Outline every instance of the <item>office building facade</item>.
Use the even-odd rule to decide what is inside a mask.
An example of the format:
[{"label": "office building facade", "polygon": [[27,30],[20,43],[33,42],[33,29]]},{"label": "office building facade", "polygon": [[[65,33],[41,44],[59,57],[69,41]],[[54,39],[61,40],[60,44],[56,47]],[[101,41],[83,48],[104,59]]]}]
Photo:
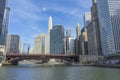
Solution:
[{"label": "office building facade", "polygon": [[30,44],[28,43],[24,43],[23,46],[22,54],[29,54],[30,48]]},{"label": "office building facade", "polygon": [[83,19],[84,17],[84,27],[88,25],[91,21],[91,13],[89,12],[87,12],[85,13]]},{"label": "office building facade", "polygon": [[87,26],[88,41],[88,54],[91,55],[102,55],[101,43],[101,39],[99,38],[101,38],[100,33],[100,29],[98,19],[97,3],[96,0],[93,0],[93,3],[91,9],[91,21]]},{"label": "office building facade", "polygon": [[74,43],[74,38],[73,37],[69,37],[67,40],[67,54],[75,54],[75,50]]},{"label": "office building facade", "polygon": [[87,30],[88,42],[88,54],[91,55],[96,55],[95,44],[95,32],[92,21],[91,23],[90,23],[86,26]]},{"label": "office building facade", "polygon": [[111,23],[112,27],[113,35],[115,48],[115,52],[116,54],[120,54],[120,0],[106,0],[108,1],[107,4],[108,2],[108,7],[110,18]]},{"label": "office building facade", "polygon": [[76,27],[76,36],[77,38],[75,40],[75,45],[74,43],[75,47],[75,54],[78,54],[76,55],[81,54],[80,49],[81,48],[80,43],[81,30],[81,27],[79,23],[78,23]]},{"label": "office building facade", "polygon": [[0,0],[0,45],[6,45],[6,40],[8,31],[9,17],[10,13],[10,9],[7,5],[7,0]]},{"label": "office building facade", "polygon": [[20,43],[19,45],[20,41],[20,37],[17,35],[8,35],[7,38],[6,51],[8,53],[19,53],[20,52],[19,48],[20,50],[20,45],[19,47]]},{"label": "office building facade", "polygon": [[67,54],[75,54],[75,46],[74,43],[75,45],[75,40],[71,35],[71,30],[66,29],[68,30],[66,30],[66,35],[64,39],[64,53]]},{"label": "office building facade", "polygon": [[54,26],[53,27],[53,28],[50,32],[50,54],[63,54],[64,52],[64,27],[61,25],[56,25]]},{"label": "office building facade", "polygon": [[[112,11],[117,9],[115,8],[119,8],[119,2],[120,0],[97,0],[97,4],[98,16],[100,29],[101,43],[102,51],[103,55],[116,54],[116,49],[117,47],[115,45],[119,44],[119,41],[117,41],[117,37],[115,40],[115,36],[120,37],[118,35],[118,33],[115,35],[115,32],[118,32],[119,29],[119,28],[120,27],[116,26],[117,27],[113,26],[114,25],[118,25],[113,22],[112,21],[112,17],[110,16],[112,12],[113,15],[114,13],[114,12],[116,13],[117,11]],[[118,28],[118,30],[114,29],[117,28]],[[110,3],[111,1],[112,3],[112,4]],[[119,21],[116,22],[119,23]],[[112,27],[116,27],[115,28],[114,28]],[[112,6],[113,4],[114,6]],[[114,9],[112,8],[114,7]]]},{"label": "office building facade", "polygon": [[88,55],[88,39],[86,27],[85,27],[81,30],[81,34],[79,39],[80,43],[80,49],[81,55]]},{"label": "office building facade", "polygon": [[37,54],[49,54],[48,48],[49,50],[48,41],[49,39],[47,34],[41,34],[35,38],[34,47],[34,53]]}]

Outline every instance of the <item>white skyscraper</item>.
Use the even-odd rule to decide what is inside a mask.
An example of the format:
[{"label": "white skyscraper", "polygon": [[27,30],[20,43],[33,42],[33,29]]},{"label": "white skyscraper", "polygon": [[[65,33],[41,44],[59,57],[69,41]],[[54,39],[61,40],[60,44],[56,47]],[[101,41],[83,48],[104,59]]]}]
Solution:
[{"label": "white skyscraper", "polygon": [[49,54],[49,50],[48,52],[49,48],[48,43],[48,35],[46,34],[41,34],[35,38],[34,47],[34,53],[39,54]]},{"label": "white skyscraper", "polygon": [[78,22],[76,29],[77,40],[78,39],[79,39],[80,34],[81,36],[81,31],[79,23]]},{"label": "white skyscraper", "polygon": [[52,17],[50,15],[48,22],[48,53],[50,53],[50,31],[52,28]]},{"label": "white skyscraper", "polygon": [[48,33],[49,35],[51,28],[52,30],[52,17],[50,15],[48,23]]}]

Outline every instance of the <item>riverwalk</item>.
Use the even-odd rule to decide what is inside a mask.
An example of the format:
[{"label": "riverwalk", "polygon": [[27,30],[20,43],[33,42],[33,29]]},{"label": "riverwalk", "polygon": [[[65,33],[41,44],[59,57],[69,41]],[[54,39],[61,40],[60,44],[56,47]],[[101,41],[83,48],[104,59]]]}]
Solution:
[{"label": "riverwalk", "polygon": [[91,66],[102,67],[107,67],[116,68],[120,68],[120,64],[95,64]]}]

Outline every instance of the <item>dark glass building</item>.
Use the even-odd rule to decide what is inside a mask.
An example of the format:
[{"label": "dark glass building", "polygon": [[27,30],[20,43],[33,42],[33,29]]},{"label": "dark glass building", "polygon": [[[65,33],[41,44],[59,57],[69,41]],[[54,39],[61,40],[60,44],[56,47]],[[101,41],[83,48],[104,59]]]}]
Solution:
[{"label": "dark glass building", "polygon": [[57,26],[53,26],[53,28],[50,32],[50,54],[63,54],[64,52],[64,27],[61,25],[55,25]]},{"label": "dark glass building", "polygon": [[0,0],[0,45],[6,45],[6,39],[8,31],[8,25],[9,21],[10,9],[7,5],[7,0]]},{"label": "dark glass building", "polygon": [[[112,11],[109,9],[110,4],[109,3],[110,0],[103,0],[97,0],[97,4],[98,16],[99,24],[101,39],[101,43],[102,51],[103,55],[114,54],[115,53],[115,49],[114,38],[115,35],[113,35],[113,31],[114,32],[112,27],[112,23],[110,19],[110,13],[108,13]],[[117,0],[115,0],[111,0],[112,1],[113,1],[113,2]],[[120,1],[120,0],[118,0],[116,1],[119,1]],[[120,6],[120,3],[119,4]]]}]

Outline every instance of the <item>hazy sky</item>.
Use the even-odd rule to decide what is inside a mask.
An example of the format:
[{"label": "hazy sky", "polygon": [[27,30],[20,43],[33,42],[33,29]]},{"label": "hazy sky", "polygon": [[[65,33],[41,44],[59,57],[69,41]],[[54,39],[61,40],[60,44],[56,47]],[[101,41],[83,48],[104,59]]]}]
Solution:
[{"label": "hazy sky", "polygon": [[30,43],[32,46],[33,47],[34,42],[34,38],[41,33],[47,33],[48,29],[48,20],[49,16],[52,16],[53,20],[53,25],[63,25],[65,29],[71,29],[72,31],[72,35],[75,36],[76,31],[75,33],[77,23],[81,23],[80,24],[83,28],[83,16],[85,12],[89,12],[90,10],[91,4],[91,0],[9,0],[9,5],[11,9],[10,21],[9,28],[9,34],[17,34],[21,37],[22,43]]}]

